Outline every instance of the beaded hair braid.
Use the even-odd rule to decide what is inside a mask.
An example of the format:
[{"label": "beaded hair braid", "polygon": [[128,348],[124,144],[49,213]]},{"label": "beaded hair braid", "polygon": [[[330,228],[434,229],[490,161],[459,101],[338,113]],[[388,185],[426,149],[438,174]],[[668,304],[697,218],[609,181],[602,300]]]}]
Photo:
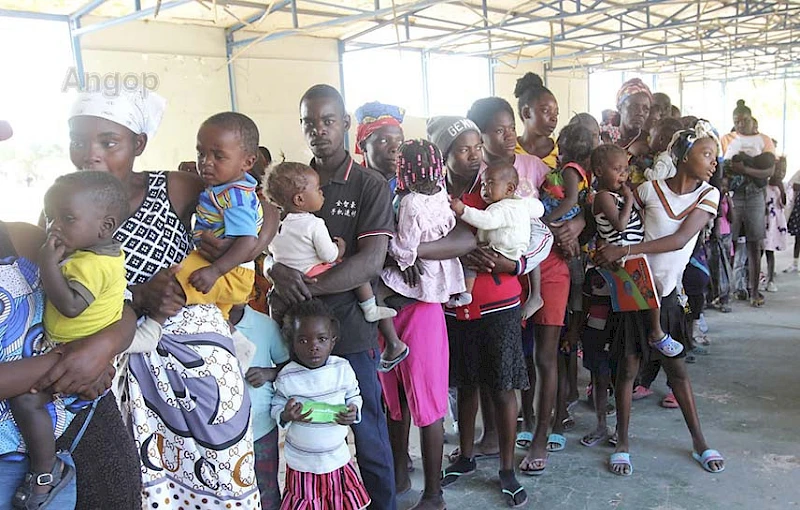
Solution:
[{"label": "beaded hair braid", "polygon": [[398,191],[413,191],[415,186],[419,184],[430,183],[440,185],[444,184],[443,158],[439,149],[433,144],[426,140],[406,140],[400,149],[397,174],[398,178],[397,187]]}]

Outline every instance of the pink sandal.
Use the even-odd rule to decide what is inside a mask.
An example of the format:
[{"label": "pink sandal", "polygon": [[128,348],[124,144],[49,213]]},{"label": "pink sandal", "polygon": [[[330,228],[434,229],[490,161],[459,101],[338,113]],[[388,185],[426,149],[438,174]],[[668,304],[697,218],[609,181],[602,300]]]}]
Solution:
[{"label": "pink sandal", "polygon": [[654,392],[650,389],[641,385],[637,385],[633,390],[632,395],[632,400],[639,400],[651,396]]},{"label": "pink sandal", "polygon": [[675,409],[680,407],[673,393],[669,392],[661,401],[661,406],[668,409]]}]

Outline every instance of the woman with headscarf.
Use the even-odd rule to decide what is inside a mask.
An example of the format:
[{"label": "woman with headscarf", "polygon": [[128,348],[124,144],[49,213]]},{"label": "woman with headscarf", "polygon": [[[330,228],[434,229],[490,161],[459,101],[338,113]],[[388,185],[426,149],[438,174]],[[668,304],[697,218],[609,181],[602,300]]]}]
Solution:
[{"label": "woman with headscarf", "polygon": [[[154,508],[165,501],[198,504],[257,508],[260,499],[255,483],[252,435],[250,427],[250,403],[230,336],[230,329],[216,305],[188,305],[174,276],[179,264],[192,248],[190,221],[204,182],[196,175],[185,172],[133,172],[133,165],[158,127],[166,102],[154,93],[141,90],[107,98],[99,94],[82,94],[70,114],[70,157],[76,168],[108,171],[120,179],[128,192],[132,213],[114,235],[122,243],[133,307],[140,316],[155,314],[168,317],[156,351],[130,355],[121,398],[123,416],[129,421],[140,456],[144,506]],[[274,208],[264,206],[264,223],[253,258],[264,249],[278,224]],[[226,241],[204,236],[199,247],[207,259],[217,259]]]},{"label": "woman with headscarf", "polygon": [[612,136],[610,142],[618,145],[627,151],[629,155],[630,180],[634,185],[638,185],[645,181],[643,171],[652,166],[652,161],[648,139],[647,122],[653,102],[653,96],[646,84],[636,77],[625,82],[618,91],[616,100],[620,118],[619,132],[616,139]]},{"label": "woman with headscarf", "polygon": [[390,191],[394,193],[397,183],[397,164],[400,146],[404,143],[404,134],[401,125],[404,119],[404,110],[397,106],[376,102],[371,102],[363,105],[356,110],[355,115],[358,123],[355,150],[356,154],[362,154],[364,158],[364,166],[378,172],[389,183]]},{"label": "woman with headscarf", "polygon": [[[685,330],[684,314],[677,298],[677,284],[691,256],[700,232],[717,213],[720,195],[719,190],[707,183],[715,173],[720,148],[718,135],[709,122],[700,120],[694,128],[676,133],[669,147],[677,171],[676,175],[665,180],[647,181],[633,191],[636,205],[643,215],[645,242],[628,246],[606,245],[597,250],[596,263],[600,265],[612,264],[629,255],[647,254],[654,275],[661,284],[661,322],[666,332],[688,347],[689,340]],[[650,348],[646,341],[647,332],[639,312],[614,312],[609,318],[612,335],[612,350],[619,358],[616,388],[618,444],[609,461],[609,469],[617,475],[628,476],[633,472],[629,451],[628,427],[630,418],[633,383],[642,357],[660,357],[670,385],[681,409],[693,441],[693,457],[707,472],[718,473],[724,469],[724,459],[718,451],[709,448],[701,429],[690,381],[684,360],[686,349],[675,357],[665,357]]]}]

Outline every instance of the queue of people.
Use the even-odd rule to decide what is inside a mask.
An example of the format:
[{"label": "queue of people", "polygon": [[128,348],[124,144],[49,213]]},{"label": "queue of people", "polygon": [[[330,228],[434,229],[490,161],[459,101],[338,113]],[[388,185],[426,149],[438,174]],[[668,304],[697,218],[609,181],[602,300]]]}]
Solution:
[{"label": "queue of people", "polygon": [[[706,306],[730,313],[733,296],[764,307],[763,291],[776,292],[774,252],[788,248],[788,235],[800,236],[799,176],[784,185],[786,163],[741,100],[733,112],[734,129],[722,136],[707,120],[677,116],[669,97],[632,78],[617,93],[615,108],[598,123],[589,113],[578,113],[554,136],[559,116],[557,99],[536,74],[528,73],[516,82],[517,109],[499,97],[477,99],[466,114],[428,118],[426,140],[405,140],[401,107],[374,102],[357,109],[356,157],[344,145],[352,121],[340,92],[326,84],[312,86],[299,99],[300,126],[313,160],[273,163],[254,122],[243,113],[223,112],[206,119],[197,131],[197,164],[182,163],[180,172],[134,172],[134,165],[156,133],[167,103],[155,93],[82,94],[70,115],[70,156],[77,172],[59,178],[44,197],[42,226],[0,222],[0,273],[3,404],[0,413],[0,508],[143,508],[396,509],[398,497],[411,492],[409,442],[411,423],[419,429],[425,485],[414,510],[446,508],[445,486],[453,491],[488,458],[499,457],[500,496],[510,508],[526,505],[529,494],[517,474],[539,477],[548,471],[548,455],[565,449],[577,387],[578,359],[589,372],[597,425],[580,440],[584,447],[612,443],[607,469],[621,477],[635,474],[630,442],[631,401],[651,396],[650,384],[663,366],[671,390],[661,405],[682,409],[696,462],[710,474],[724,471],[724,458],[703,436],[686,364],[708,349],[703,312]],[[637,311],[615,311],[603,271],[635,256],[646,256],[658,305]],[[457,424],[458,446],[444,457],[444,419],[450,413]],[[799,241],[794,244],[794,263],[784,272],[797,272]],[[355,439],[355,460],[346,444],[349,429]],[[286,464],[285,481],[277,480],[281,454]],[[767,256],[767,274],[760,280],[762,251]],[[482,436],[476,437],[477,411],[481,410]],[[608,428],[607,416],[616,413],[616,429]]]}]

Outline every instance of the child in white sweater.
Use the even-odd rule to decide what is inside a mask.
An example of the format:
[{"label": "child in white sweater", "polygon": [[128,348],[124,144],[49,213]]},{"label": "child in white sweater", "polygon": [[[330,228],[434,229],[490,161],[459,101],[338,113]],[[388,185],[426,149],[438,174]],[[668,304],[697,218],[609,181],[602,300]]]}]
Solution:
[{"label": "child in white sweater", "polygon": [[[532,242],[531,235],[531,221],[543,217],[544,205],[537,198],[521,198],[515,194],[519,181],[517,170],[508,162],[495,162],[486,169],[481,177],[481,197],[488,206],[484,211],[466,205],[458,198],[451,199],[451,208],[461,220],[478,229],[477,235],[479,243],[488,243],[489,247],[510,260],[518,260]],[[471,303],[471,293],[475,280],[475,273],[465,272],[467,300],[463,295],[458,297],[456,303],[452,299],[450,305],[461,306]],[[524,320],[528,318],[541,306],[541,298],[538,306],[526,307],[522,311]],[[538,267],[535,276],[538,280]],[[538,285],[533,286],[538,289]]]}]

